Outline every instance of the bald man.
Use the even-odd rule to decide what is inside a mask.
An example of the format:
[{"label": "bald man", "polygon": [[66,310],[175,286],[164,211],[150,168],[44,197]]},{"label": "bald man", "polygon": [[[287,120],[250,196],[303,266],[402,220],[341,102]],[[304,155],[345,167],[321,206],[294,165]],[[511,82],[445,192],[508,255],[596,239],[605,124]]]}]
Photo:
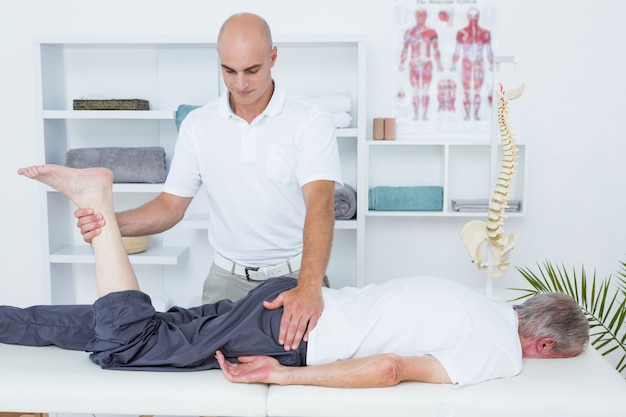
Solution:
[{"label": "bald man", "polygon": [[[277,48],[273,45],[270,28],[265,20],[255,14],[243,13],[231,16],[224,23],[218,35],[217,50],[227,93],[188,114],[181,126],[169,173],[162,192],[153,200],[138,208],[116,214],[122,236],[150,235],[168,230],[180,221],[196,193],[204,188],[209,198],[209,241],[215,252],[213,263],[204,284],[202,303],[210,303],[222,299],[238,300],[262,282],[280,276],[298,278],[297,286],[278,295],[268,309],[284,308],[279,340],[286,350],[296,349],[315,327],[323,309],[322,285],[328,286],[325,275],[330,255],[334,225],[334,187],[342,180],[334,127],[330,114],[319,109],[304,97],[290,95],[273,80],[271,71],[277,60]],[[75,213],[84,239],[89,242],[102,231],[106,219],[91,208],[78,208]]]}]

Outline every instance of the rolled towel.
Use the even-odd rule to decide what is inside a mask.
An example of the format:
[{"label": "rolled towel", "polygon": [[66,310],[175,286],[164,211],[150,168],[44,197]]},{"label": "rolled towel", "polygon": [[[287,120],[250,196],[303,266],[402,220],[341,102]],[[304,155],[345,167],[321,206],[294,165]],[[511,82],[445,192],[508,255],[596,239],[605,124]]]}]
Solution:
[{"label": "rolled towel", "polygon": [[135,148],[125,147],[102,147],[100,148],[78,148],[67,150],[65,165],[74,168],[102,167],[110,169],[113,173],[115,183],[163,183],[166,178],[166,171],[165,150],[161,147],[139,147]]},{"label": "rolled towel", "polygon": [[352,105],[351,100],[351,96],[350,92],[343,92],[339,93],[313,96],[308,96],[316,105],[327,111],[331,113],[335,113],[350,112]]},{"label": "rolled towel", "polygon": [[354,218],[356,214],[357,204],[357,198],[355,189],[346,183],[343,186],[335,189],[334,198],[334,202],[335,218],[341,220],[348,220]]},{"label": "rolled towel", "polygon": [[369,210],[392,211],[442,211],[443,207],[443,188],[440,186],[379,186],[369,190]]}]

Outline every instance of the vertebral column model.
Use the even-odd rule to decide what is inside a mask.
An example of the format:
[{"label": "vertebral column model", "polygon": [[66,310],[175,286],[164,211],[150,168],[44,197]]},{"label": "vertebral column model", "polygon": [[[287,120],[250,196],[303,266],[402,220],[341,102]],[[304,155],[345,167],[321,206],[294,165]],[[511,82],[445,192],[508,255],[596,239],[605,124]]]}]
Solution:
[{"label": "vertebral column model", "polygon": [[[508,112],[508,102],[522,95],[524,89],[524,85],[506,93],[500,83],[498,93],[499,102],[498,107],[498,121],[502,147],[502,164],[492,197],[489,204],[487,222],[476,220],[469,222],[462,228],[461,237],[473,261],[479,269],[484,271],[489,275],[495,278],[502,277],[509,265],[509,256],[514,244],[516,236],[513,232],[507,237],[504,233],[504,225],[505,211],[509,197],[510,187],[515,175],[517,152],[513,135],[509,127]],[[483,245],[487,247],[487,251],[483,250]]]}]

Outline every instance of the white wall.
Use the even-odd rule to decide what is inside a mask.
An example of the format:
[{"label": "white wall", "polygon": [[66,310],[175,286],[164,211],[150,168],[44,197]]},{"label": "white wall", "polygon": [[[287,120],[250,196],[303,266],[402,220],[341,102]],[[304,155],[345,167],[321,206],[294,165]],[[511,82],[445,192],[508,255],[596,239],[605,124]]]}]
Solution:
[{"label": "white wall", "polygon": [[[530,265],[547,259],[578,267],[583,264],[603,277],[617,270],[619,260],[625,260],[626,205],[623,131],[626,63],[619,54],[621,40],[615,35],[626,11],[626,2],[601,0],[578,7],[576,2],[564,0],[500,0],[496,3],[498,24],[498,55],[516,55],[521,62],[516,78],[527,83],[526,93],[515,105],[514,117],[518,138],[529,145],[527,218],[510,218],[505,225],[507,232],[517,232],[518,240],[512,258],[513,265]],[[224,18],[237,11],[254,11],[267,18],[275,34],[364,33],[368,41],[368,119],[392,113],[393,40],[395,2],[388,0],[320,0],[313,2],[278,0],[231,0],[222,2],[199,0],[149,0],[90,2],[75,0],[42,0],[16,1],[0,0],[0,116],[4,149],[0,154],[2,201],[0,205],[0,303],[29,304],[42,301],[39,279],[45,260],[39,248],[42,239],[37,185],[14,175],[17,168],[37,161],[34,132],[32,37],[38,35],[131,34],[215,35]],[[466,219],[423,219],[369,220],[367,281],[373,281],[394,276],[423,273],[466,278],[471,284],[482,283],[482,275],[472,267],[458,234]],[[522,281],[512,268],[506,279],[495,284],[502,287],[517,286]]]}]

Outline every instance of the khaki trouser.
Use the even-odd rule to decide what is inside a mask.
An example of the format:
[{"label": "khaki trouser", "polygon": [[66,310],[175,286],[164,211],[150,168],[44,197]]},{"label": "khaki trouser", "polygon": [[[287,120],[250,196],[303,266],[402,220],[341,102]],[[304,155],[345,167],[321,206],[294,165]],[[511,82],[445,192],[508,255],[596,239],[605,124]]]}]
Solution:
[{"label": "khaki trouser", "polygon": [[[248,281],[245,276],[232,274],[231,272],[212,264],[211,268],[207,277],[204,282],[202,300],[202,304],[213,303],[223,299],[228,299],[235,301],[245,296],[250,291],[264,281]],[[286,276],[294,278],[298,278],[300,271],[296,271]],[[323,282],[324,287],[329,287],[328,277],[325,276]]]}]

